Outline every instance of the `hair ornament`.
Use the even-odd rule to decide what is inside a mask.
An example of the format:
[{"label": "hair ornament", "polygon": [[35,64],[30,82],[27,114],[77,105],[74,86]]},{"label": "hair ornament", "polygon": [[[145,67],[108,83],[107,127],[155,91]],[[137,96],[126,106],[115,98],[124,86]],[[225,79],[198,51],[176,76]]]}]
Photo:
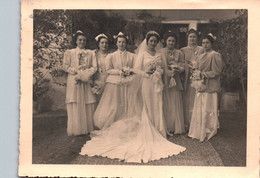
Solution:
[{"label": "hair ornament", "polygon": [[118,38],[120,36],[124,36],[128,41],[128,36],[125,35],[121,32],[117,33],[119,34],[113,36],[114,39]]},{"label": "hair ornament", "polygon": [[73,36],[74,38],[76,34],[84,34],[81,30],[77,30],[75,34],[73,34]]},{"label": "hair ornament", "polygon": [[217,39],[216,36],[215,36],[211,33],[210,33],[207,35],[211,37],[215,40],[214,41]]},{"label": "hair ornament", "polygon": [[95,37],[96,42],[97,41],[99,41],[97,40],[101,37],[108,39],[108,37],[103,33],[98,35]]},{"label": "hair ornament", "polygon": [[155,35],[159,37],[161,36],[155,31],[149,31],[146,35],[146,39],[148,35]]}]

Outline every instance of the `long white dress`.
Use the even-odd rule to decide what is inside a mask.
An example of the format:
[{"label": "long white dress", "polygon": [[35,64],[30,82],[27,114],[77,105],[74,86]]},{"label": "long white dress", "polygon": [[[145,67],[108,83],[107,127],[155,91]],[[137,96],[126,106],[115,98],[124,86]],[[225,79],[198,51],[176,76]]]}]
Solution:
[{"label": "long white dress", "polygon": [[[163,89],[161,77],[160,78],[161,73],[157,72],[150,76],[145,73],[151,65],[158,62],[161,63],[161,57],[159,53],[157,53],[153,56],[145,51],[136,59],[135,66],[135,71],[137,74],[131,84],[130,88],[131,92],[129,95],[129,104],[128,117],[115,122],[109,127],[100,131],[96,131],[92,132],[92,138],[82,148],[80,155],[96,156],[94,155],[106,157],[113,159],[116,158],[128,162],[145,163],[149,161],[158,160],[162,158],[166,158],[170,156],[179,154],[181,152],[185,151],[186,148],[167,141],[166,136],[166,131],[163,117],[162,98],[162,89]],[[138,110],[142,104],[140,113]]]}]

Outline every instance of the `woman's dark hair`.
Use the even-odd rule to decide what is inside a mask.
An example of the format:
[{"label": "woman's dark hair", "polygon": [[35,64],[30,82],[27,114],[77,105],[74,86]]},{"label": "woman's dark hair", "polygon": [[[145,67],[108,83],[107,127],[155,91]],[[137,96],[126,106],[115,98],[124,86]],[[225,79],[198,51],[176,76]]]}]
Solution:
[{"label": "woman's dark hair", "polygon": [[102,39],[106,39],[108,42],[108,39],[106,37],[102,36],[101,35],[98,39],[96,45],[97,43],[97,47],[99,50],[99,44]]},{"label": "woman's dark hair", "polygon": [[173,37],[175,40],[175,44],[176,44],[178,40],[177,35],[173,32],[169,31],[164,34],[164,40],[166,45],[166,42],[169,37]]},{"label": "woman's dark hair", "polygon": [[198,39],[199,35],[198,31],[194,30],[196,29],[190,29],[187,34],[187,38],[190,34],[194,33],[197,37]]},{"label": "woman's dark hair", "polygon": [[160,37],[158,34],[154,33],[149,33],[148,31],[148,34],[146,36],[146,44],[148,44],[149,39],[153,36],[155,36],[157,39],[157,43],[159,43]]},{"label": "woman's dark hair", "polygon": [[206,36],[203,36],[202,41],[204,39],[208,39],[211,43],[212,45],[215,41],[215,40],[212,36],[208,35],[204,35]]},{"label": "woman's dark hair", "polygon": [[77,31],[74,35],[73,33],[73,45],[77,46],[76,43],[78,36],[85,36],[83,37],[87,38],[86,34],[81,31]]},{"label": "woman's dark hair", "polygon": [[120,38],[124,38],[126,41],[126,45],[128,42],[128,40],[126,36],[124,35],[118,35],[115,39],[116,44],[119,37]]}]

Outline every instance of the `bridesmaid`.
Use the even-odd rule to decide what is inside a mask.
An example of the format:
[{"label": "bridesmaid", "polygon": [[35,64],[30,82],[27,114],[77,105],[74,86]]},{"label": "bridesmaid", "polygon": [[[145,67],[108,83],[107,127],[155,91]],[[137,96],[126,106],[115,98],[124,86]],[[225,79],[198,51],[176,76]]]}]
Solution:
[{"label": "bridesmaid", "polygon": [[69,136],[73,135],[77,135],[86,134],[93,131],[93,114],[95,109],[96,101],[96,96],[92,93],[90,85],[91,77],[96,71],[96,61],[93,57],[93,51],[85,49],[86,41],[86,35],[81,31],[77,31],[74,38],[76,44],[76,48],[66,51],[64,55],[64,59],[63,64],[64,70],[68,73],[66,93],[66,104],[68,117],[67,128],[67,132]]},{"label": "bridesmaid", "polygon": [[197,56],[203,53],[203,49],[202,47],[197,45],[198,41],[198,36],[199,36],[197,31],[193,29],[190,29],[188,32],[188,46],[181,49],[180,50],[184,53],[185,63],[184,85],[184,124],[186,129],[188,130],[190,123],[191,116],[192,112],[195,94],[195,89],[190,86],[191,84],[190,75],[191,77],[191,68],[189,67],[191,63],[194,63]]},{"label": "bridesmaid", "polygon": [[125,117],[126,117],[128,98],[127,99],[128,91],[128,87],[127,82],[128,76],[124,77],[124,70],[128,70],[130,71],[133,67],[135,55],[127,51],[126,50],[127,37],[121,32],[116,36],[114,36],[118,50],[113,53],[107,55],[106,60],[105,58],[106,64],[106,71],[108,75],[105,88],[98,106],[94,114],[94,123],[99,129],[103,129],[109,127],[112,123]]},{"label": "bridesmaid", "polygon": [[204,141],[204,138],[208,140],[212,137],[217,133],[217,128],[219,128],[218,113],[218,99],[217,92],[220,92],[221,88],[220,83],[220,75],[222,71],[223,65],[222,59],[220,54],[212,49],[212,45],[216,39],[211,33],[203,38],[202,43],[203,48],[205,52],[197,57],[197,68],[199,71],[200,80],[201,82],[194,85],[195,82],[191,85],[195,87],[197,92],[195,98],[190,127],[188,137],[199,139],[200,141]]},{"label": "bridesmaid", "polygon": [[94,56],[96,60],[97,64],[97,71],[94,76],[94,86],[92,87],[92,91],[96,94],[97,98],[97,102],[99,102],[101,98],[105,86],[105,82],[107,78],[107,75],[105,63],[105,59],[108,53],[108,38],[105,34],[101,33],[103,34],[99,34],[95,39],[97,43],[98,49],[96,50],[94,50]]},{"label": "bridesmaid", "polygon": [[175,33],[169,31],[164,35],[164,39],[166,43],[166,48],[161,49],[162,56],[164,63],[164,70],[165,70],[163,78],[164,88],[163,97],[164,113],[167,129],[170,133],[181,134],[185,133],[183,108],[182,93],[183,88],[182,83],[180,78],[180,74],[184,71],[184,57],[183,53],[179,50],[175,49],[175,45],[177,41],[177,37]]}]

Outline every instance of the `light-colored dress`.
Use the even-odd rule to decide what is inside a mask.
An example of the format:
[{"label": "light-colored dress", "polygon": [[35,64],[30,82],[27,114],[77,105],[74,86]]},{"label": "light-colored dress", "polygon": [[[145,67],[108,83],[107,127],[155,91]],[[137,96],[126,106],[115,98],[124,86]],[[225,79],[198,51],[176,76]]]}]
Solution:
[{"label": "light-colored dress", "polygon": [[220,84],[220,76],[223,66],[223,64],[221,56],[218,52],[214,51],[210,51],[205,53],[198,56],[197,62],[199,69],[205,77],[205,81],[202,88],[204,88],[202,91],[196,92],[194,104],[189,132],[188,137],[199,139],[200,141],[204,141],[204,138],[208,140],[212,137],[217,133],[217,128],[219,128],[218,111],[218,99],[217,92],[220,92],[221,89]]},{"label": "light-colored dress", "polygon": [[[67,50],[64,55],[63,68],[68,73],[66,93],[66,104],[68,117],[67,128],[67,132],[69,136],[73,135],[77,135],[86,134],[93,131],[93,116],[95,108],[96,98],[94,94],[92,93],[90,85],[91,80],[91,76],[96,72],[96,60],[93,60],[93,52],[90,50],[82,50],[77,48],[75,49]],[[86,73],[85,78],[89,78],[89,82],[78,83],[77,83],[75,79],[77,76],[76,69],[79,65],[84,67],[80,71]]]},{"label": "light-colored dress", "polygon": [[[161,76],[156,77],[146,77],[146,75],[144,75],[141,88],[142,94],[143,107],[142,112],[142,118],[146,116],[155,128],[157,130],[161,133],[162,136],[166,137],[166,126],[163,113],[162,93],[163,87],[162,79],[161,77],[163,70],[162,71],[160,75]],[[140,55],[137,57],[135,65],[135,69],[143,72],[144,74],[151,65],[151,63],[158,63],[158,65],[162,67],[163,66],[161,54],[158,51],[154,56],[145,51]]]},{"label": "light-colored dress", "polygon": [[94,57],[97,61],[96,60],[97,66],[97,71],[94,76],[94,84],[99,88],[99,92],[97,93],[96,94],[97,100],[97,104],[98,104],[101,98],[103,91],[105,87],[106,81],[108,75],[106,71],[106,68],[105,59],[107,55],[107,53],[105,54],[100,53],[98,50],[94,50]]},{"label": "light-colored dress", "polygon": [[[129,100],[134,102],[129,102],[128,117],[125,118],[113,123],[109,128],[98,131],[94,131],[91,140],[84,145],[80,153],[81,155],[96,156],[94,155],[106,157],[113,159],[118,159],[127,162],[145,163],[151,161],[169,157],[170,156],[179,154],[181,152],[185,151],[186,148],[167,141],[166,136],[166,131],[163,118],[162,99],[162,92],[163,86],[160,72],[158,72],[154,75],[150,76],[145,74],[148,68],[155,63],[161,63],[162,59],[158,52],[154,56],[144,51],[136,60],[135,65],[135,71],[136,73],[135,78],[130,85],[131,93],[129,93]],[[141,112],[136,112],[142,104]],[[141,94],[141,103],[139,103],[140,98],[139,91]],[[137,106],[137,109],[132,109]]]},{"label": "light-colored dress", "polygon": [[184,87],[184,94],[183,92],[184,98],[183,96],[184,100],[184,124],[187,131],[190,125],[191,116],[194,104],[195,93],[196,93],[194,88],[191,87],[191,82],[190,78],[191,74],[191,68],[189,68],[189,62],[194,62],[198,55],[202,54],[204,52],[202,47],[200,46],[195,47],[195,48],[189,46],[179,49],[183,52],[185,61],[185,72],[183,85]]},{"label": "light-colored dress", "polygon": [[127,51],[122,51],[118,50],[113,53],[108,54],[105,60],[106,66],[106,71],[108,75],[106,81],[106,85],[103,93],[94,115],[94,125],[100,129],[103,129],[108,127],[114,122],[121,119],[121,118],[125,117],[127,110],[127,103],[128,85],[126,81],[120,75],[120,71],[125,67],[133,68],[135,55]]},{"label": "light-colored dress", "polygon": [[[182,97],[183,86],[182,83],[180,76],[181,73],[184,72],[184,57],[183,53],[179,50],[175,49],[171,50],[167,48],[162,48],[161,51],[164,63],[164,71],[165,69],[163,80],[164,85],[163,98],[163,103],[164,115],[166,123],[167,130],[174,133],[175,134],[180,134],[185,133],[184,122],[183,104]],[[171,65],[177,66],[180,70],[180,72],[175,74],[173,77],[168,75],[168,70],[170,70],[169,66]]]}]

